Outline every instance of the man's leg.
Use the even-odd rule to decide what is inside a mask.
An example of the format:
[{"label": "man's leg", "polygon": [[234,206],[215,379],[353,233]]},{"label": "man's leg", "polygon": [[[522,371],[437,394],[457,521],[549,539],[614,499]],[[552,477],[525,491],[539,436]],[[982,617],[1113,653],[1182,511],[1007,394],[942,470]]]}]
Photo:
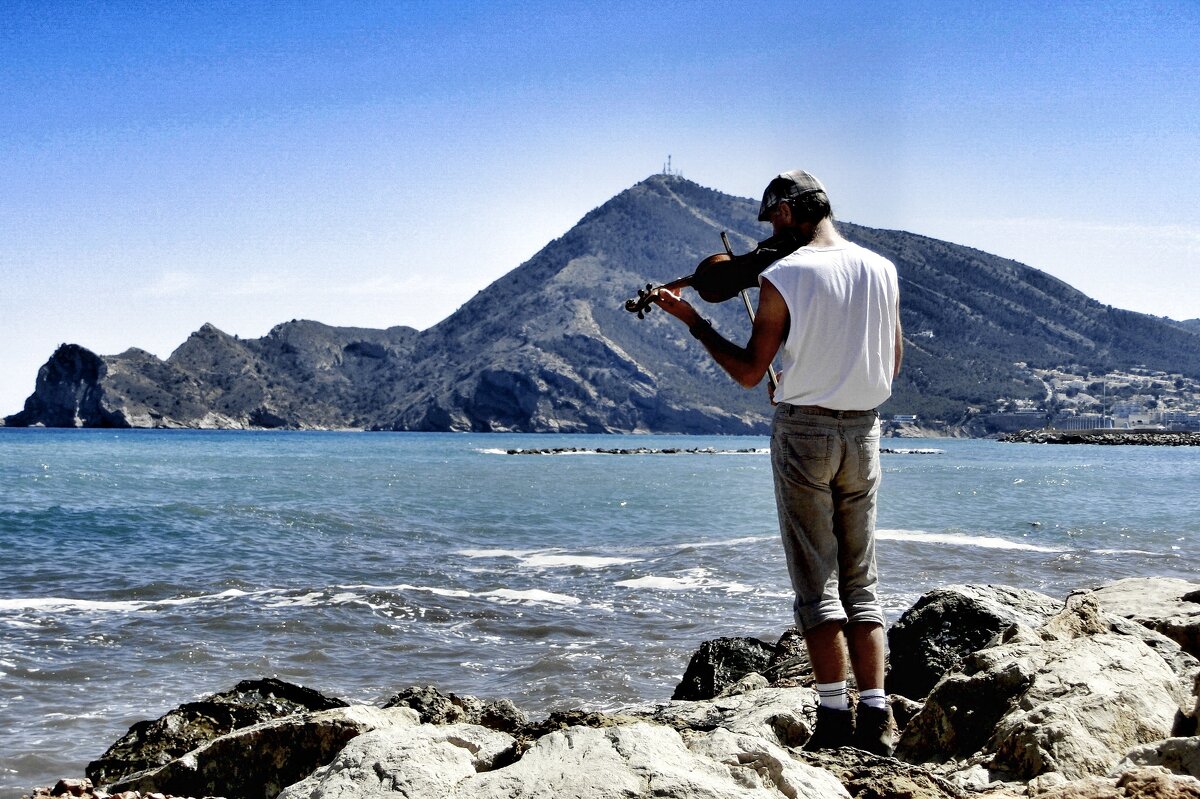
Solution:
[{"label": "man's leg", "polygon": [[852,744],[856,747],[878,755],[890,756],[894,749],[893,718],[884,693],[884,645],[885,639],[883,625],[871,622],[847,624],[846,637],[849,647],[851,666],[854,672],[860,697],[858,703]]},{"label": "man's leg", "polygon": [[875,623],[855,623],[846,625],[845,635],[849,648],[849,657],[859,692],[869,689],[882,689],[884,685],[884,666],[885,638],[883,626]]},{"label": "man's leg", "polygon": [[815,678],[818,683],[832,683],[846,680],[848,668],[847,647],[847,639],[841,621],[830,621],[813,627],[805,631],[804,635]]}]

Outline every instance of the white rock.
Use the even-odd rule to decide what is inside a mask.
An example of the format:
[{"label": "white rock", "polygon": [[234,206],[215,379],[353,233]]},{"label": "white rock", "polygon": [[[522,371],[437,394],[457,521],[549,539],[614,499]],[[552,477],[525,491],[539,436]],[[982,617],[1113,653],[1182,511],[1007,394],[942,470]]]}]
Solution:
[{"label": "white rock", "polygon": [[329,765],[319,769],[306,779],[285,789],[278,799],[365,799],[369,797],[449,797],[457,784],[481,771],[491,769],[499,757],[511,751],[515,740],[507,734],[468,724],[435,725],[425,724],[413,727],[382,729],[367,733],[352,740]]}]

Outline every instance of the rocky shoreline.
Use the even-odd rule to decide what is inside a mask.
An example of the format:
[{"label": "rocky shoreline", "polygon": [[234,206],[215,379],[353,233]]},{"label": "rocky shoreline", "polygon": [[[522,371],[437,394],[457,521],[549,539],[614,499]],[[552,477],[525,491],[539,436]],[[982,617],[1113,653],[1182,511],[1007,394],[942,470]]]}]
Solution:
[{"label": "rocky shoreline", "polygon": [[1200,797],[1200,584],[1165,578],[1126,579],[1061,598],[1003,586],[955,585],[928,592],[890,628],[887,687],[898,730],[897,756],[885,759],[852,748],[809,753],[801,748],[811,734],[816,701],[804,646],[795,631],[786,631],[775,644],[745,637],[707,641],[695,652],[672,701],[609,713],[569,711],[532,721],[508,700],[485,700],[418,685],[396,693],[383,707],[353,705],[276,679],[254,680],[136,725],[87,768],[87,779],[65,780],[32,796],[138,799],[192,796],[258,799],[376,799],[503,797],[690,797],[718,799],[928,797],[1048,798]]},{"label": "rocky shoreline", "polygon": [[1163,446],[1200,446],[1200,432],[1142,431],[1129,431],[1105,429],[1070,431],[1048,430],[1024,430],[1000,437],[999,441],[1017,443],[1124,445]]}]

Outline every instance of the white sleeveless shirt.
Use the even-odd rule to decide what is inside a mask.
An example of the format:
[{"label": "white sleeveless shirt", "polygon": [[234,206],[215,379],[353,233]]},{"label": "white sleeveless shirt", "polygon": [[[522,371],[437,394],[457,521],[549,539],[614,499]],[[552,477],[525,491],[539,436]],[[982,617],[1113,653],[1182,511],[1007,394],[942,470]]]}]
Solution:
[{"label": "white sleeveless shirt", "polygon": [[760,275],[760,282],[767,279],[781,293],[789,309],[790,327],[782,348],[782,378],[775,395],[776,401],[799,405],[814,405],[836,410],[871,410],[890,397],[894,367],[898,304],[898,284],[895,266],[886,258],[848,241],[833,247],[803,247],[772,265]]}]

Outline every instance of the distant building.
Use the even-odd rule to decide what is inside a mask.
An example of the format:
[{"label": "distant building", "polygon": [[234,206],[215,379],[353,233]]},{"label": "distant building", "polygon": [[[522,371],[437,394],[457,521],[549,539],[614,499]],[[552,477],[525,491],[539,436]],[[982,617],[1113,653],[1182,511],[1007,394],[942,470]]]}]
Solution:
[{"label": "distant building", "polygon": [[898,424],[916,424],[918,420],[918,415],[913,415],[897,414],[893,416],[891,421]]},{"label": "distant building", "polygon": [[1071,415],[1061,415],[1052,421],[1051,428],[1059,430],[1076,430],[1109,429],[1113,427],[1112,416],[1090,413]]},{"label": "distant building", "polygon": [[1186,431],[1200,430],[1200,412],[1192,411],[1172,410],[1158,414],[1160,423],[1167,429]]}]

